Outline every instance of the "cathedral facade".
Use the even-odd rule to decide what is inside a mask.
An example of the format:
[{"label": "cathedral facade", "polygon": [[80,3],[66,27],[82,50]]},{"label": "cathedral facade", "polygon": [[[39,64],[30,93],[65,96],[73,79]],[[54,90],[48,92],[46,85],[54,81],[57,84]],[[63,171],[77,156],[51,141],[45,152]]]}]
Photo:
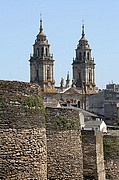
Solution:
[{"label": "cathedral facade", "polygon": [[75,58],[73,58],[72,66],[73,70],[72,84],[70,86],[70,81],[69,72],[67,75],[66,84],[64,84],[64,80],[65,79],[61,78],[61,82],[59,87],[55,87],[54,72],[54,62],[53,55],[50,54],[50,45],[43,31],[42,19],[40,19],[40,30],[36,38],[35,42],[33,46],[33,54],[30,58],[30,82],[39,84],[40,87],[44,94],[44,96],[53,99],[53,98],[59,101],[63,104],[67,104],[67,102],[73,104],[75,104],[75,106],[80,107],[86,109],[87,103],[87,95],[95,92],[95,63],[93,58],[92,58],[90,45],[89,45],[88,41],[85,36],[84,27],[84,23],[82,26],[82,35],[77,45]]}]

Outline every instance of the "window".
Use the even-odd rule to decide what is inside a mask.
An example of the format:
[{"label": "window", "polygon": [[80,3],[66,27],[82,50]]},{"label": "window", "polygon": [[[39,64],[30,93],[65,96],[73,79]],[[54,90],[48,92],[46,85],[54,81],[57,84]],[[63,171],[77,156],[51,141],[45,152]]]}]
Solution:
[{"label": "window", "polygon": [[93,81],[92,80],[91,76],[91,72],[89,72],[89,82]]},{"label": "window", "polygon": [[36,52],[37,54],[37,58],[39,55],[39,48],[38,47]]},{"label": "window", "polygon": [[78,104],[78,108],[80,108],[80,102],[79,100],[77,106]]},{"label": "window", "polygon": [[89,61],[89,52],[87,52],[87,58]]},{"label": "window", "polygon": [[41,51],[41,56],[45,55],[44,54],[44,48],[42,46]]},{"label": "window", "polygon": [[47,78],[49,81],[50,77],[50,66],[48,66],[47,69]]},{"label": "window", "polygon": [[116,98],[119,98],[119,94],[116,94]]},{"label": "window", "polygon": [[83,59],[85,59],[86,55],[86,53],[84,51]]},{"label": "window", "polygon": [[46,47],[45,51],[46,49],[46,57],[48,54],[48,49]]},{"label": "window", "polygon": [[81,82],[81,73],[79,71],[79,78],[78,78]]},{"label": "window", "polygon": [[79,56],[79,60],[82,60],[82,53],[80,51]]}]

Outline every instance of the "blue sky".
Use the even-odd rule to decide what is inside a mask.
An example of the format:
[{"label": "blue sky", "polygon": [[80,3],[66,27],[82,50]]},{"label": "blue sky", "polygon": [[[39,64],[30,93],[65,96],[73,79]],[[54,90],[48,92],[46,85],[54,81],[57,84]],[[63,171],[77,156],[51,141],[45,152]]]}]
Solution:
[{"label": "blue sky", "polygon": [[44,33],[46,34],[50,44],[51,44],[51,51],[54,55],[55,62],[54,69],[54,77],[57,85],[59,85],[62,76],[66,80],[66,75],[69,70],[71,78],[72,80],[72,69],[71,65],[73,57],[75,57],[75,51],[78,41],[81,36],[81,30],[82,20],[84,20],[86,37],[92,49],[92,56],[95,60],[96,66],[95,72],[96,84],[99,88],[105,88],[105,85],[112,82],[119,83],[119,15],[119,0],[51,0],[0,0],[0,79],[7,80],[29,81],[30,77],[29,72],[29,57],[32,52],[32,46],[39,31],[39,23],[40,13],[42,13]]}]

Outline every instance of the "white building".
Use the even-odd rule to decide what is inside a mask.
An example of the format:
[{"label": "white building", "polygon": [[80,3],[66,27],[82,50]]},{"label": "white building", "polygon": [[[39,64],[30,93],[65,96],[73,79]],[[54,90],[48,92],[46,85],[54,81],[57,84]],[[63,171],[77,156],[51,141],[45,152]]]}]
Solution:
[{"label": "white building", "polygon": [[103,133],[107,133],[107,126],[104,121],[89,121],[85,122],[85,125],[84,130],[94,130],[99,131]]}]

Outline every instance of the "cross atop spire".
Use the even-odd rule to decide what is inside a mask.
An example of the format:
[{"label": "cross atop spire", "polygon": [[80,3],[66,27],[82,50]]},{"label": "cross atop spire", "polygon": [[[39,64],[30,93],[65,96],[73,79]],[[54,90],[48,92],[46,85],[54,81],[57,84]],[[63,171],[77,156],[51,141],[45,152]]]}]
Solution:
[{"label": "cross atop spire", "polygon": [[40,34],[43,30],[42,23],[42,14],[40,12]]}]

